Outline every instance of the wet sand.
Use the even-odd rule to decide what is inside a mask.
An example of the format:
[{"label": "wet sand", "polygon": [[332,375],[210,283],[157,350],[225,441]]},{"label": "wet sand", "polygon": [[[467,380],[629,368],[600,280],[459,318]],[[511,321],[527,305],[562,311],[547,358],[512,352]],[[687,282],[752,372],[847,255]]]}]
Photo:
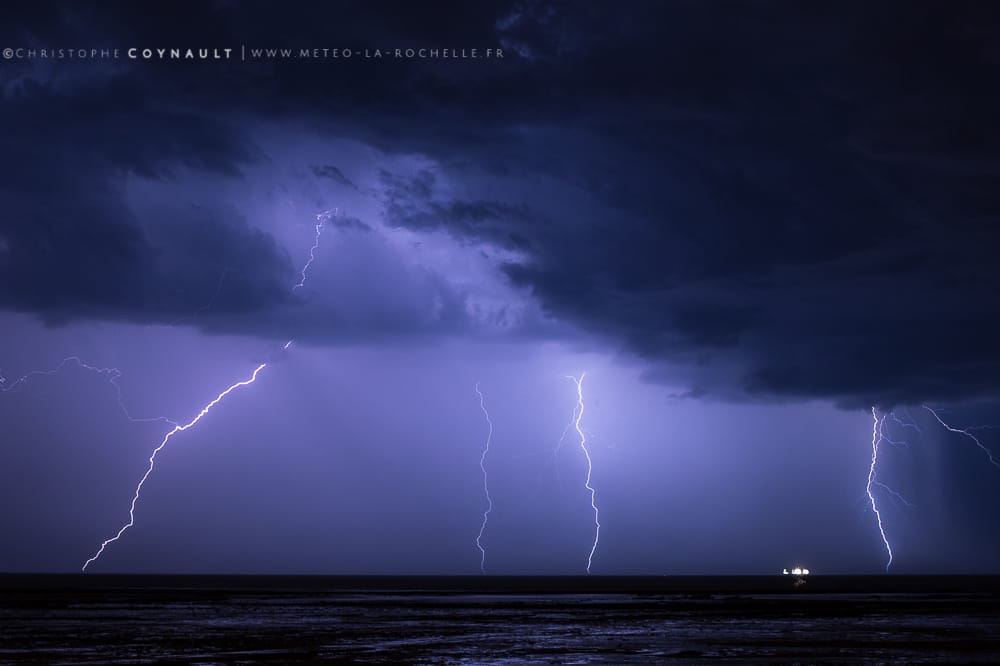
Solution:
[{"label": "wet sand", "polygon": [[0,663],[121,664],[295,662],[437,664],[826,663],[994,663],[1000,660],[1000,577],[810,577],[799,587],[791,577],[333,577],[48,576],[0,575]]}]

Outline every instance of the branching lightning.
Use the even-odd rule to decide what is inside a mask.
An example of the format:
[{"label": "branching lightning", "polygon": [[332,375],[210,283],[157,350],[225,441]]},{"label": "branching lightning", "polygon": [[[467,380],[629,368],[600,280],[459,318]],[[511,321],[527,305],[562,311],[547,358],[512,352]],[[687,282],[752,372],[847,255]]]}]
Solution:
[{"label": "branching lightning", "polygon": [[293,292],[302,287],[303,287],[307,279],[308,270],[315,259],[315,253],[319,246],[323,229],[326,223],[337,214],[337,208],[321,213],[316,216],[317,223],[315,226],[315,233],[314,242],[309,251],[309,257],[303,266],[300,273],[300,281],[292,287]]},{"label": "branching lightning", "polygon": [[[127,530],[135,525],[135,510],[144,484],[154,469],[156,456],[176,434],[192,428],[218,404],[231,393],[255,382],[259,374],[270,363],[261,363],[254,370],[248,379],[234,383],[220,393],[200,410],[194,418],[182,425],[172,422],[173,428],[167,432],[159,444],[152,452],[148,460],[148,467],[136,486],[129,510],[129,519],[114,536],[102,542],[95,554],[82,565],[83,572],[104,553],[107,546],[121,538]],[[336,211],[336,209],[318,214],[314,243],[309,252],[309,258],[300,272],[300,281],[292,287],[293,291],[303,286],[306,282],[308,269],[314,260],[324,226]],[[288,350],[294,341],[290,340],[283,345],[282,350]]]},{"label": "branching lightning", "polygon": [[590,493],[590,503],[594,514],[595,534],[593,543],[588,556],[586,571],[590,574],[593,558],[599,542],[600,529],[599,510],[596,504],[596,495],[595,490],[591,485],[591,481],[593,465],[591,456],[586,443],[586,437],[580,425],[585,409],[582,386],[586,373],[580,375],[579,379],[573,376],[568,376],[577,386],[577,404],[574,414],[573,425],[580,439],[580,447],[584,454],[587,464],[587,471],[585,485],[586,490]]},{"label": "branching lightning", "polygon": [[490,450],[490,446],[493,433],[493,424],[485,405],[484,397],[477,382],[475,389],[480,401],[480,406],[489,428],[488,433],[480,459],[480,466],[482,473],[485,498],[487,503],[487,507],[484,512],[480,530],[476,539],[476,544],[481,553],[481,572],[485,574],[485,569],[486,551],[482,544],[482,540],[487,524],[489,516],[493,509],[493,502],[489,490],[487,472],[485,465],[486,458]]},{"label": "branching lightning", "polygon": [[875,407],[873,406],[871,411],[873,418],[872,445],[872,454],[866,490],[873,512],[876,517],[878,528],[883,542],[888,555],[888,560],[886,564],[887,572],[893,560],[893,555],[891,547],[886,535],[882,520],[882,517],[877,505],[875,497],[872,491],[873,486],[876,485],[876,467],[878,459],[879,444],[881,440],[881,424]]},{"label": "branching lightning", "polygon": [[892,411],[885,413],[879,418],[877,410],[873,405],[872,410],[873,421],[872,450],[872,456],[866,488],[867,497],[875,515],[880,534],[888,555],[887,571],[893,560],[893,553],[884,528],[882,513],[877,504],[874,489],[878,489],[895,502],[909,508],[916,507],[900,493],[886,484],[878,480],[876,470],[878,463],[879,448],[882,443],[888,443],[900,448],[909,448],[906,440],[894,440],[886,433],[886,424],[888,417],[902,427],[912,428],[919,433],[921,429],[911,420],[905,421],[901,419]]},{"label": "branching lightning", "polygon": [[212,296],[208,301],[191,314],[176,319],[168,323],[168,327],[172,327],[185,322],[193,321],[203,313],[210,311],[214,305],[222,291],[223,286],[227,276],[234,271],[227,266],[221,273]]},{"label": "branching lightning", "polygon": [[552,463],[557,482],[560,488],[564,488],[558,462],[558,457],[563,447],[569,433],[573,429],[577,419],[577,413],[579,408],[578,404],[574,406],[571,418],[567,423],[550,454],[550,458]]},{"label": "branching lightning", "polygon": [[914,508],[917,506],[908,500],[900,493],[882,482],[876,480],[873,484],[884,491],[892,498],[901,504],[909,508]]},{"label": "branching lightning", "polygon": [[565,427],[551,454],[555,459],[563,447],[566,437],[570,430],[574,428],[578,417],[579,403],[574,407],[572,417]]},{"label": "branching lightning", "polygon": [[116,541],[130,528],[134,526],[135,518],[134,513],[143,485],[153,470],[157,454],[162,450],[173,436],[194,426],[216,405],[232,392],[239,388],[246,386],[255,382],[260,371],[267,367],[266,363],[259,365],[253,372],[249,379],[231,385],[210,402],[190,421],[182,425],[177,425],[165,435],[162,441],[153,451],[149,458],[148,468],[141,478],[137,486],[130,506],[128,522],[118,531],[116,535],[104,541],[95,554],[83,564],[82,570],[85,571],[90,564],[98,559],[108,545]]},{"label": "branching lightning", "polygon": [[970,431],[976,428],[971,427],[963,429],[953,427],[944,421],[936,410],[925,404],[924,403],[923,408],[932,414],[940,425],[950,432],[963,435],[972,440],[979,449],[984,453],[991,464],[996,467],[1000,468],[1000,464],[989,449]]},{"label": "branching lightning", "polygon": [[33,377],[50,376],[57,374],[68,365],[72,363],[83,369],[99,375],[109,376],[109,383],[115,387],[118,405],[129,422],[139,423],[162,422],[176,427],[176,422],[166,417],[133,417],[125,405],[121,387],[118,381],[123,374],[118,368],[104,368],[91,365],[84,362],[77,356],[71,356],[64,359],[56,366],[49,370],[35,370],[27,373],[8,385],[7,379],[0,374],[0,392],[18,392],[22,386],[26,386]]},{"label": "branching lightning", "polygon": [[39,376],[50,376],[59,373],[64,367],[72,362],[82,368],[100,374],[109,375],[113,378],[109,381],[113,382],[121,373],[115,368],[100,368],[86,364],[78,356],[71,356],[64,359],[55,367],[49,370],[34,370],[29,372],[12,382],[8,384],[8,380],[0,373],[0,392],[15,392],[28,383],[31,378]]},{"label": "branching lightning", "polygon": [[913,418],[905,408],[907,419],[906,421],[900,419],[894,411],[890,412],[890,415],[896,423],[903,427],[912,429],[919,434],[923,433]]}]

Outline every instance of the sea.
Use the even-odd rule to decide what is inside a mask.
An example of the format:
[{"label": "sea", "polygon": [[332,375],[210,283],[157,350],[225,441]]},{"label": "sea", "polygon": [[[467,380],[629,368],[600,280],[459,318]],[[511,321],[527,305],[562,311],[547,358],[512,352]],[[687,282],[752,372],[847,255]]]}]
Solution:
[{"label": "sea", "polygon": [[865,664],[1000,663],[1000,577],[996,576],[560,576],[214,576],[0,574],[0,664],[288,664]]}]

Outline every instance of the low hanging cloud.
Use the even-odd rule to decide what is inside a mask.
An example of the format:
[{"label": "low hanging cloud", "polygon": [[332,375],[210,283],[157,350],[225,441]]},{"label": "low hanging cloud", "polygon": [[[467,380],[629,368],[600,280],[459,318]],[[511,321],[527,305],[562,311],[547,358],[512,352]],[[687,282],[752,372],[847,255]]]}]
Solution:
[{"label": "low hanging cloud", "polygon": [[[5,139],[7,160],[0,170],[0,306],[56,320],[87,318],[154,320],[200,304],[170,292],[190,274],[192,292],[214,289],[221,267],[214,259],[180,256],[190,225],[178,224],[173,239],[149,234],[122,199],[122,174],[168,180],[182,170],[238,181],[245,166],[263,158],[250,138],[256,129],[350,139],[383,156],[370,165],[385,225],[512,251],[519,257],[500,266],[513,285],[530,291],[548,314],[648,360],[651,375],[676,370],[696,394],[748,399],[833,399],[847,405],[995,396],[1000,372],[1000,293],[998,204],[1000,188],[1000,101],[983,84],[997,77],[1000,10],[984,3],[956,7],[895,2],[827,8],[746,3],[634,2],[626,13],[613,3],[592,3],[572,11],[552,2],[455,3],[453,20],[441,21],[407,3],[387,3],[376,17],[357,8],[296,6],[277,14],[250,2],[246,21],[218,6],[190,5],[194,37],[266,41],[278,33],[297,43],[331,43],[362,33],[373,43],[498,43],[511,51],[503,62],[442,61],[382,63],[376,77],[361,63],[332,70],[328,63],[235,64],[222,79],[207,70],[146,66],[48,78],[15,62],[0,113],[4,126],[20,128]],[[296,311],[286,292],[292,263],[281,247],[251,230],[223,206],[199,214],[204,234],[233,249],[234,288],[243,290],[214,325],[249,332],[268,330],[275,312]],[[94,30],[140,42],[164,41],[178,25],[150,23],[138,9],[123,8],[112,26],[97,12],[42,14],[26,6],[19,33],[78,37]],[[451,323],[413,329],[475,333],[456,323],[464,295],[436,277],[441,293],[425,300]],[[309,158],[313,175],[356,190],[364,175]],[[392,159],[415,155],[432,167],[406,171]],[[345,234],[370,228],[373,221],[343,219]],[[415,318],[382,322],[401,337]]]},{"label": "low hanging cloud", "polygon": [[389,226],[406,228],[416,231],[444,230],[457,237],[487,242],[511,249],[526,249],[530,241],[518,230],[533,223],[534,217],[527,205],[485,200],[439,200],[432,197],[435,179],[433,173],[427,170],[418,170],[415,174],[408,176],[392,173],[380,168],[379,175],[383,188],[384,220]]},{"label": "low hanging cloud", "polygon": [[309,168],[316,177],[330,179],[340,184],[355,190],[358,190],[357,186],[338,168],[332,165],[322,165],[320,166],[314,165]]}]

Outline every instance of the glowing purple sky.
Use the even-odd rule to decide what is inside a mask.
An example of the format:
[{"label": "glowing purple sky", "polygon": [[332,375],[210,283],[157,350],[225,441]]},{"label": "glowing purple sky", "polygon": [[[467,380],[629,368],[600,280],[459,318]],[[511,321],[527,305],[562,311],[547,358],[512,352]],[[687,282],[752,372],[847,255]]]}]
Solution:
[{"label": "glowing purple sky", "polygon": [[[571,13],[545,2],[497,1],[457,7],[450,21],[409,6],[324,10],[186,5],[154,26],[126,4],[104,15],[55,2],[47,15],[28,6],[1,30],[2,44],[94,43],[128,46],[182,41],[201,44],[465,44],[506,48],[505,61],[147,63],[14,58],[0,62],[0,122],[8,131],[0,184],[0,369],[9,381],[73,355],[96,367],[115,367],[128,413],[187,423],[220,392],[267,363],[258,380],[217,404],[196,426],[172,436],[144,487],[134,526],[91,567],[96,571],[354,573],[474,573],[480,571],[485,423],[475,386],[481,387],[493,427],[486,464],[493,507],[483,538],[488,573],[582,573],[595,536],[585,458],[575,441],[552,453],[578,402],[572,377],[586,372],[585,432],[601,526],[593,573],[771,573],[799,563],[816,572],[881,572],[887,557],[866,490],[872,458],[872,405],[920,427],[885,422],[902,447],[882,442],[877,477],[914,505],[876,494],[896,572],[1000,570],[1000,473],[970,438],[940,426],[925,402],[956,428],[1000,423],[997,395],[999,316],[996,100],[980,90],[1000,61],[972,25],[1000,26],[992,9],[855,8],[821,18],[808,8],[743,7],[722,18],[695,3],[617,2]],[[0,571],[74,571],[126,522],[135,485],[170,426],[126,419],[109,378],[70,365],[0,396]],[[1000,456],[1000,430],[974,430],[986,450]],[[317,245],[316,218],[335,208]]]}]

